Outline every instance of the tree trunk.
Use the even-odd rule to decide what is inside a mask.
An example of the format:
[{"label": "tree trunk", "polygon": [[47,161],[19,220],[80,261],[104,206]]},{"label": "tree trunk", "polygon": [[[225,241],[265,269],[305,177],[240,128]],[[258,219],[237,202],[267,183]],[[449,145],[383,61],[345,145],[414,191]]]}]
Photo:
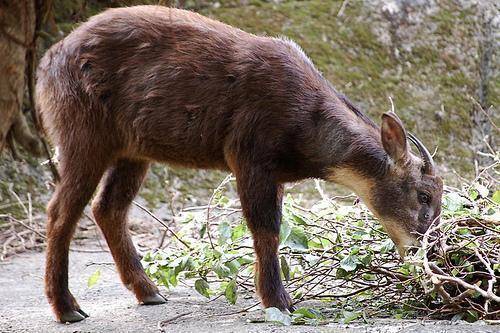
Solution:
[{"label": "tree trunk", "polygon": [[[489,3],[484,3],[480,8],[482,12],[480,21],[478,25],[478,74],[477,103],[474,104],[471,113],[472,125],[472,143],[476,152],[488,153],[493,154],[496,147],[495,137],[492,133],[492,119],[494,112],[494,106],[490,105],[490,91],[491,79],[494,74],[495,69],[495,65],[493,61],[496,43],[495,31],[498,31],[499,24],[494,20],[496,11],[494,6]],[[483,155],[477,155],[473,157],[479,165],[484,166],[491,160]]]},{"label": "tree trunk", "polygon": [[36,4],[34,0],[0,0],[0,153],[8,143],[15,153],[13,141],[18,143],[29,152],[39,156],[42,152],[41,143],[37,137],[32,134],[28,126],[22,110],[25,88],[25,75],[27,63],[27,55],[35,50],[35,33],[37,21]]}]

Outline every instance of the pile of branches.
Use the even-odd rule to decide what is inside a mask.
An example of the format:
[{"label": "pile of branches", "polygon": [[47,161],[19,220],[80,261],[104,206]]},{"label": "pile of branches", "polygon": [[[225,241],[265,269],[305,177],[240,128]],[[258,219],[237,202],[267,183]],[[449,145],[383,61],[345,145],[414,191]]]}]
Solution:
[{"label": "pile of branches", "polygon": [[[500,319],[500,191],[492,192],[478,180],[461,190],[448,188],[444,197],[441,222],[431,227],[423,237],[421,248],[403,261],[396,252],[394,245],[369,211],[359,202],[341,203],[329,199],[321,192],[324,199],[310,207],[291,195],[285,198],[280,236],[280,261],[283,280],[295,303],[313,300],[328,301],[318,318],[311,311],[306,317],[316,322],[325,318],[346,323],[356,319],[375,317],[461,319],[471,321]],[[224,186],[231,180],[228,176],[215,191],[207,206],[186,208],[175,218],[180,228],[175,233],[178,247],[151,251],[142,259],[146,272],[159,284],[170,288],[180,282],[192,286],[201,294],[210,299],[224,297],[233,305],[242,292],[254,292],[252,242],[242,217],[239,202],[224,196]],[[304,317],[302,313],[298,318],[303,322]]]},{"label": "pile of branches", "polygon": [[439,295],[441,302],[438,310],[441,315],[466,313],[475,317],[495,319],[500,317],[500,224],[498,220],[483,220],[472,217],[463,217],[444,220],[436,226],[431,227],[423,237],[422,246],[423,259],[422,264],[424,271],[426,294],[435,293]]},{"label": "pile of branches", "polygon": [[[11,195],[18,201],[0,205],[0,261],[4,260],[11,255],[29,250],[37,250],[44,247],[46,238],[45,233],[45,219],[43,215],[37,213],[33,207],[30,194],[28,193],[26,200],[23,200],[10,188]],[[13,210],[18,211],[18,213],[12,213]]]},{"label": "pile of branches", "polygon": [[[8,259],[17,254],[27,251],[41,251],[45,249],[47,240],[46,231],[47,215],[44,213],[45,209],[35,205],[29,192],[24,195],[16,193],[11,186],[8,189],[13,200],[4,204],[0,204],[0,262]],[[102,237],[95,222],[88,212],[84,212],[85,219],[78,226],[75,238],[82,241],[92,239],[100,248],[99,250],[70,247],[70,251],[79,252],[107,252],[108,250],[102,246],[100,240]],[[146,236],[143,232],[140,236]]]}]

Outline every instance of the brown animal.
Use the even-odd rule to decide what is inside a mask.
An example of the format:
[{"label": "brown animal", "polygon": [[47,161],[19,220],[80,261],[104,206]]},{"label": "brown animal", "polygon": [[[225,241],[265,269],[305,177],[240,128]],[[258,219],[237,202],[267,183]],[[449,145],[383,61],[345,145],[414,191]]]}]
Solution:
[{"label": "brown animal", "polygon": [[152,6],[110,9],[93,17],[51,48],[42,59],[37,74],[37,90],[38,112],[47,133],[60,150],[60,181],[48,206],[46,280],[46,294],[58,320],[65,322],[79,321],[87,316],[80,308],[68,288],[68,249],[76,223],[99,183],[100,187],[92,205],[94,215],[105,236],[124,284],[133,291],[141,304],[158,304],[166,301],[144,273],[126,227],[126,213],[152,160],[195,168],[212,168],[230,171],[235,174],[243,212],[253,236],[258,276],[257,289],[265,307],[292,308],[292,301],[281,283],[277,253],[283,191],[283,183],[311,177],[325,179],[345,185],[355,191],[379,218],[401,251],[416,239],[440,213],[442,182],[435,174],[431,155],[418,140],[410,136],[420,152],[421,158],[411,153],[403,124],[394,113],[383,114],[381,129],[333,88],[296,44],[286,39],[259,37],[188,11]]}]

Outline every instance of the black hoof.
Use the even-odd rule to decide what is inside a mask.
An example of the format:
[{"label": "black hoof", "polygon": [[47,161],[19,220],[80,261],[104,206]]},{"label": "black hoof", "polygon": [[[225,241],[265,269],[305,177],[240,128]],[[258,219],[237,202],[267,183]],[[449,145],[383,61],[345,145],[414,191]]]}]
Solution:
[{"label": "black hoof", "polygon": [[152,295],[145,298],[142,302],[143,305],[153,305],[164,304],[168,301],[160,294],[154,294],[156,295]]},{"label": "black hoof", "polygon": [[72,311],[64,313],[61,315],[60,320],[63,323],[69,323],[78,322],[84,320],[84,319],[89,316],[82,311],[81,310],[77,311]]},{"label": "black hoof", "polygon": [[89,316],[88,314],[83,311],[84,310],[79,309],[78,311],[77,309],[78,313],[79,313],[85,317],[86,318],[90,317]]}]

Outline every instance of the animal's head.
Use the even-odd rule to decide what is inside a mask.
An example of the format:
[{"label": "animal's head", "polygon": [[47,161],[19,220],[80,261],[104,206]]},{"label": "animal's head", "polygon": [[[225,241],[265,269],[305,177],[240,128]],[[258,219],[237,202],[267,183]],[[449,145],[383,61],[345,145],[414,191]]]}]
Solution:
[{"label": "animal's head", "polygon": [[[426,232],[433,221],[439,219],[441,208],[441,201],[443,186],[441,178],[435,175],[435,166],[431,155],[421,142],[411,134],[407,134],[401,121],[396,114],[389,112],[382,115],[382,125],[379,132],[372,133],[376,138],[377,145],[370,147],[362,143],[356,146],[353,161],[348,166],[333,168],[330,172],[328,179],[347,186],[357,193],[368,207],[378,218],[396,245],[399,252],[403,257],[405,248],[417,244],[418,236]],[[414,144],[418,151],[418,155],[411,152],[410,143]],[[375,163],[377,172],[373,172]]]},{"label": "animal's head", "polygon": [[[388,156],[388,164],[387,171],[384,176],[379,178],[374,181],[369,195],[370,207],[377,216],[398,248],[399,253],[403,255],[406,247],[414,245],[419,235],[425,233],[433,221],[438,220],[441,212],[441,201],[443,189],[443,183],[440,177],[436,176],[434,163],[431,155],[424,145],[413,134],[407,134],[401,121],[396,114],[389,112],[382,115],[381,140],[384,149]],[[419,155],[411,153],[410,142],[418,149]]]}]

